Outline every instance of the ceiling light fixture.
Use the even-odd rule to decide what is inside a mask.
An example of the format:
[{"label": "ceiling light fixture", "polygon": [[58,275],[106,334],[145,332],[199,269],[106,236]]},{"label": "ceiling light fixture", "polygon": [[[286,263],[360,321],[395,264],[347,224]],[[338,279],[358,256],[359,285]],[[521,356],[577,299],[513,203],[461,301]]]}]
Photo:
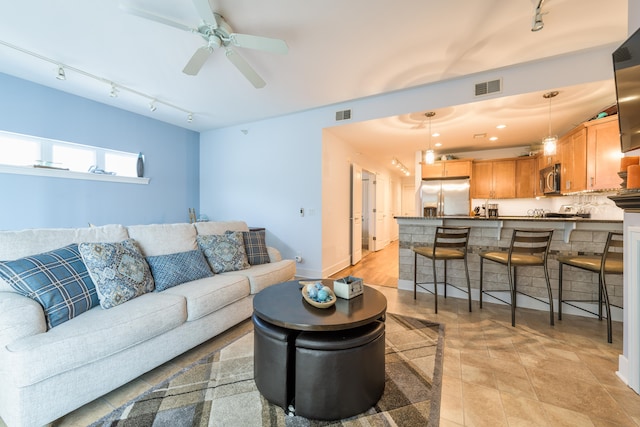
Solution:
[{"label": "ceiling light fixture", "polygon": [[409,176],[410,174],[409,170],[396,158],[393,158],[391,162],[393,166],[394,164],[405,176]]},{"label": "ceiling light fixture", "polygon": [[64,68],[61,66],[59,66],[56,78],[59,80],[66,80],[66,76]]},{"label": "ceiling light fixture", "polygon": [[542,141],[545,156],[550,156],[556,154],[556,147],[558,138],[557,135],[551,135],[551,99],[560,93],[557,91],[552,91],[544,94],[543,97],[549,100],[549,108],[548,129],[548,133],[546,137]]},{"label": "ceiling light fixture", "polygon": [[59,62],[52,59],[10,43],[0,40],[0,44],[6,47],[55,65],[58,67],[56,78],[60,80],[66,80],[66,71],[70,71],[111,86],[110,96],[113,97],[113,88],[116,87],[116,94],[121,91],[125,91],[140,97],[151,101],[158,105],[161,104],[165,106],[182,112],[186,114],[192,114],[190,111],[165,101],[159,100],[155,97],[124,86],[112,81],[85,71]]},{"label": "ceiling light fixture", "polygon": [[115,84],[113,83],[111,83],[111,87],[110,96],[112,98],[117,98],[118,96],[118,90]]},{"label": "ceiling light fixture", "polygon": [[192,123],[193,121],[193,114],[191,113],[189,113],[187,117],[187,121],[188,123]]},{"label": "ceiling light fixture", "polygon": [[151,112],[155,112],[157,110],[157,106],[155,105],[156,101],[154,100],[152,100],[149,105],[149,108]]},{"label": "ceiling light fixture", "polygon": [[426,152],[425,155],[425,163],[428,164],[434,164],[435,160],[435,154],[433,148],[432,150],[431,139],[432,135],[431,128],[431,121],[432,117],[437,113],[433,112],[428,112],[424,114],[429,120],[429,147]]},{"label": "ceiling light fixture", "polygon": [[539,0],[538,4],[534,11],[534,15],[531,30],[533,32],[535,32],[539,31],[544,27],[544,23],[542,19],[542,15],[544,14],[541,9],[542,5],[544,2],[544,0]]}]

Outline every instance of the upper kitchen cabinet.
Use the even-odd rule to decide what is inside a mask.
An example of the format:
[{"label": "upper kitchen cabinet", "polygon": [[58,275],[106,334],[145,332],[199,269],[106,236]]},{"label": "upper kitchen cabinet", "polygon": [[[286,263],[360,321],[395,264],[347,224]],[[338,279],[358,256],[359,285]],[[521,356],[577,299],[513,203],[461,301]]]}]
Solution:
[{"label": "upper kitchen cabinet", "polygon": [[516,197],[516,187],[514,184],[516,180],[516,159],[502,159],[498,160],[490,160],[473,162],[473,171],[471,183],[472,191],[472,198],[496,198],[503,199]]},{"label": "upper kitchen cabinet", "polygon": [[446,160],[444,161],[438,161],[433,164],[422,164],[422,178],[425,179],[430,178],[453,177],[462,177],[464,176],[469,177],[472,173],[472,160]]},{"label": "upper kitchen cabinet", "polygon": [[557,161],[561,164],[561,184],[560,188],[562,193],[570,193],[586,190],[586,174],[587,130],[582,127],[578,127],[573,130],[564,136],[558,141],[556,157]]},{"label": "upper kitchen cabinet", "polygon": [[587,190],[602,190],[619,188],[621,180],[617,173],[619,171],[621,154],[618,119],[616,115],[583,123],[587,132],[587,155],[586,164]]},{"label": "upper kitchen cabinet", "polygon": [[539,191],[540,193],[538,182],[538,158],[534,157],[524,157],[516,159],[516,166],[515,175],[516,173],[515,186],[516,198],[531,198],[536,196]]}]

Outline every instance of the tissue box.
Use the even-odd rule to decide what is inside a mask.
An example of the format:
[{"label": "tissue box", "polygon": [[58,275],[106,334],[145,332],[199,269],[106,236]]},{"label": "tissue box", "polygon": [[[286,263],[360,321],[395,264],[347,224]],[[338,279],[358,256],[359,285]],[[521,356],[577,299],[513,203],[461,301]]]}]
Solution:
[{"label": "tissue box", "polygon": [[348,276],[334,281],[334,292],[336,296],[345,299],[349,299],[356,296],[363,294],[363,279],[351,276]]}]

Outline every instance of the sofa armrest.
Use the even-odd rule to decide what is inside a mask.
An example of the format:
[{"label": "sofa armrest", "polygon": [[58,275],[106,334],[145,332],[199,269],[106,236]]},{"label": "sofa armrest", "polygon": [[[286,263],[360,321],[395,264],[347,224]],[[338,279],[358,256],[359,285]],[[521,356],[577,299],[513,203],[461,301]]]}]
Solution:
[{"label": "sofa armrest", "polygon": [[268,254],[269,256],[270,262],[276,262],[282,260],[282,258],[281,254],[278,249],[277,249],[273,247],[267,247]]},{"label": "sofa armrest", "polygon": [[3,347],[19,338],[47,332],[47,327],[43,308],[38,302],[22,295],[12,292],[0,292],[0,347]]}]

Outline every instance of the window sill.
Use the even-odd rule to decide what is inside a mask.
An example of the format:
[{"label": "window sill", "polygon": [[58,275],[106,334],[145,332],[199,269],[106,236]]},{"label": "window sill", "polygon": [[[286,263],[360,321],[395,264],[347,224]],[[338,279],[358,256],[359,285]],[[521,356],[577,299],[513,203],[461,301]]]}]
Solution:
[{"label": "window sill", "polygon": [[96,174],[85,172],[80,172],[56,169],[39,168],[28,166],[0,165],[0,173],[26,175],[60,178],[98,181],[113,182],[145,185],[149,183],[149,178],[130,177],[102,174]]}]

